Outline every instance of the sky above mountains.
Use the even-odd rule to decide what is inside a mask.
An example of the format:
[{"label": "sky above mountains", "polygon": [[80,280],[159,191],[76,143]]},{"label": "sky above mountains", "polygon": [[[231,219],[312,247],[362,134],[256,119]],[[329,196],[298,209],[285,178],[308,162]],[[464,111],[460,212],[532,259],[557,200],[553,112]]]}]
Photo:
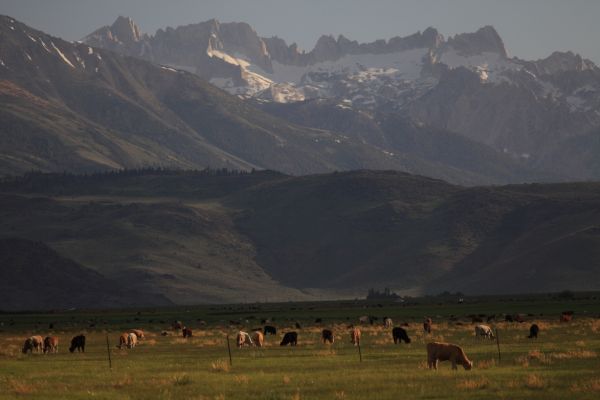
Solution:
[{"label": "sky above mountains", "polygon": [[261,36],[279,36],[289,43],[296,42],[304,49],[311,50],[321,34],[343,35],[351,39],[363,42],[396,36],[405,36],[432,26],[446,36],[473,31],[484,25],[493,25],[504,40],[510,55],[528,59],[544,58],[556,50],[572,50],[600,65],[600,50],[595,39],[600,35],[600,25],[596,22],[600,14],[600,1],[594,0],[388,0],[174,0],[0,0],[0,14],[9,15],[45,32],[70,40],[77,40],[101,26],[110,24],[120,15],[132,17],[146,33],[154,33],[157,29],[194,23],[216,18],[222,22],[243,21],[253,26]]}]

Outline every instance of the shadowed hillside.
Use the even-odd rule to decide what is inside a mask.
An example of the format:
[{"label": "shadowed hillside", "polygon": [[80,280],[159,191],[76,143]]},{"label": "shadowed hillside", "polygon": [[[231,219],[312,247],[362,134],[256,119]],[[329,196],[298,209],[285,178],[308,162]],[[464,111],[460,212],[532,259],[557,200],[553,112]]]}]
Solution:
[{"label": "shadowed hillside", "polygon": [[125,285],[112,281],[89,269],[84,267],[69,259],[63,257],[42,243],[19,239],[0,239],[0,302],[3,310],[18,310],[86,308],[97,308],[101,307],[124,308],[148,305],[168,305],[173,304],[160,294],[143,294],[127,289]]},{"label": "shadowed hillside", "polygon": [[176,303],[308,299],[363,296],[371,286],[431,293],[460,290],[466,293],[505,293],[557,291],[567,289],[597,290],[599,269],[600,183],[542,184],[465,188],[428,178],[390,171],[361,171],[294,177],[267,171],[254,172],[141,170],[83,176],[33,174],[0,184],[0,236],[42,241],[61,254],[143,293],[160,293]]}]

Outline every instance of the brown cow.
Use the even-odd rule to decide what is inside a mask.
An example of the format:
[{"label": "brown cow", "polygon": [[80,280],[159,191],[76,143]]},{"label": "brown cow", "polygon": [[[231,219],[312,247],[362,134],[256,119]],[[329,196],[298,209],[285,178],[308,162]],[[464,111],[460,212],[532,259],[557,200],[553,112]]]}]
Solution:
[{"label": "brown cow", "polygon": [[43,349],[44,341],[42,337],[38,335],[34,336],[32,336],[25,340],[22,350],[22,351],[25,355],[28,352],[32,353],[34,351],[39,352],[43,351]]},{"label": "brown cow", "polygon": [[256,347],[263,347],[264,341],[264,336],[262,332],[260,331],[254,331],[252,334],[252,339]]},{"label": "brown cow", "polygon": [[122,333],[119,338],[119,344],[117,347],[120,349],[124,348],[123,347],[123,346],[127,346],[128,342],[128,338],[129,334],[127,333]]},{"label": "brown cow", "polygon": [[431,334],[432,326],[432,320],[431,318],[427,318],[424,320],[423,327],[425,333],[430,334]]},{"label": "brown cow", "polygon": [[560,322],[571,322],[573,318],[573,314],[569,313],[562,313],[560,317]]},{"label": "brown cow", "polygon": [[429,369],[437,369],[438,361],[451,361],[452,365],[452,369],[457,369],[457,364],[462,364],[465,370],[471,370],[473,365],[472,361],[469,360],[461,347],[453,344],[437,342],[427,343],[427,360]]},{"label": "brown cow", "polygon": [[356,346],[360,345],[361,332],[359,328],[356,327],[352,329],[351,334],[351,343],[355,345]]},{"label": "brown cow", "polygon": [[193,336],[193,333],[191,329],[186,327],[183,327],[182,330],[182,334],[184,338],[188,338]]},{"label": "brown cow", "polygon": [[58,351],[58,344],[59,340],[58,337],[46,337],[44,340],[44,347],[43,351],[45,354],[48,353],[57,353]]}]

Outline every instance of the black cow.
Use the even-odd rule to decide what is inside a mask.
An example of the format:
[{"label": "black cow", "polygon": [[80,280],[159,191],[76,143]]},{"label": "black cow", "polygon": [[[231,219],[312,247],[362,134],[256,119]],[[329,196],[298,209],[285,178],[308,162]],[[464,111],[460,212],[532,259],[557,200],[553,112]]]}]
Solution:
[{"label": "black cow", "polygon": [[266,325],[268,326],[264,326],[264,330],[263,332],[265,336],[268,334],[272,335],[276,335],[277,331],[275,327]]},{"label": "black cow", "polygon": [[72,338],[71,343],[69,350],[72,354],[77,348],[78,352],[85,352],[85,347],[86,337],[83,335],[79,335]]},{"label": "black cow", "polygon": [[532,324],[529,331],[530,331],[528,338],[533,338],[537,339],[539,331],[539,326],[536,324]]},{"label": "black cow", "polygon": [[401,343],[403,340],[406,344],[410,344],[411,340],[408,336],[406,330],[400,327],[394,327],[392,331],[393,339],[395,344]]},{"label": "black cow", "polygon": [[297,322],[295,324],[296,329],[301,329],[301,325]]},{"label": "black cow", "polygon": [[297,336],[298,336],[297,332],[288,332],[286,333],[285,333],[283,338],[280,344],[280,346],[285,346],[289,344],[292,346],[296,346],[297,344]]},{"label": "black cow", "polygon": [[322,337],[323,343],[327,343],[328,342],[332,344],[334,343],[334,336],[332,331],[328,329],[323,329],[322,332]]},{"label": "black cow", "polygon": [[316,318],[315,321],[315,323],[322,323],[322,318]]}]

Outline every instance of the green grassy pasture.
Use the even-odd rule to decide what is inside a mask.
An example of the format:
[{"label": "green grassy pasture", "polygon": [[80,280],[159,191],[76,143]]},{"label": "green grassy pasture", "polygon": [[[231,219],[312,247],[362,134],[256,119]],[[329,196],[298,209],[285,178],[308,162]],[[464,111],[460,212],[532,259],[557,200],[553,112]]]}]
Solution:
[{"label": "green grassy pasture", "polygon": [[[597,399],[600,394],[600,319],[596,318],[600,310],[597,299],[588,299],[564,303],[548,300],[483,301],[466,304],[423,304],[407,306],[358,302],[302,303],[189,307],[176,309],[74,312],[36,314],[0,314],[0,399],[150,399],[398,399]],[[390,330],[378,325],[362,326],[362,363],[356,348],[350,344],[348,326],[360,315],[392,316],[396,324],[407,322],[412,344],[393,345]],[[425,344],[434,340],[460,344],[474,363],[473,371],[452,371],[449,362],[441,363],[438,371],[427,370]],[[500,321],[492,323],[500,332],[501,362],[495,342],[475,338],[469,314],[501,312],[531,314],[523,324]],[[266,336],[266,347],[236,349],[233,338],[237,330],[229,321],[240,321],[243,329],[259,327],[263,318],[271,318],[278,331],[276,337]],[[52,334],[60,337],[59,353],[23,355],[20,350],[24,339],[34,333],[43,335]],[[119,333],[125,328],[145,329],[147,338],[132,350],[115,348]],[[174,332],[171,337],[159,335],[174,320],[181,320],[194,330],[194,338],[184,339]],[[87,334],[86,354],[70,354],[67,348],[71,337],[81,331]],[[297,348],[279,347],[282,332],[298,330],[299,342]],[[337,340],[332,346],[319,342],[322,327],[334,328]],[[420,321],[426,314],[434,318],[434,331],[429,337],[423,334]],[[558,314],[567,308],[576,311],[572,323],[559,323]],[[541,327],[539,340],[526,339],[532,321]],[[229,365],[226,335],[231,337],[233,365]],[[106,336],[110,339],[112,369],[108,368]],[[314,318],[323,318],[323,324],[314,324]],[[449,315],[459,316],[458,321],[449,321]],[[296,321],[302,325],[301,329],[293,328]],[[54,323],[54,330],[49,330],[49,323]]]}]

